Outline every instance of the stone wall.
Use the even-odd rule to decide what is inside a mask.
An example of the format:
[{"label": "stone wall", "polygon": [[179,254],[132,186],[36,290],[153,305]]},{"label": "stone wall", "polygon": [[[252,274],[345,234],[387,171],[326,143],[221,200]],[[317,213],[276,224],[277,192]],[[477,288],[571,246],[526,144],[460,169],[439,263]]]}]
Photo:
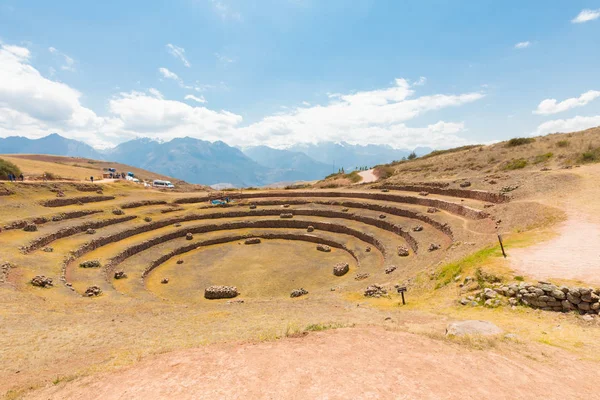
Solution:
[{"label": "stone wall", "polygon": [[137,208],[140,207],[154,205],[166,205],[168,201],[160,200],[145,200],[143,201],[138,201],[134,202],[126,203],[120,206],[120,208],[125,209]]},{"label": "stone wall", "polygon": [[[482,219],[486,218],[490,215],[483,211],[459,204],[439,199],[435,199],[411,196],[398,195],[383,193],[359,192],[327,192],[317,191],[303,192],[289,191],[284,192],[276,191],[271,192],[255,193],[250,192],[246,193],[233,193],[229,194],[229,198],[236,199],[269,198],[299,198],[297,197],[306,198],[312,197],[323,198],[355,198],[411,204],[442,209],[451,213],[466,217],[472,219]],[[208,201],[210,197],[191,197],[178,199],[173,202],[179,204],[199,203]]]},{"label": "stone wall", "polygon": [[359,261],[355,253],[344,245],[332,240],[321,238],[311,235],[287,233],[268,233],[259,235],[241,235],[227,236],[219,238],[197,242],[192,244],[175,249],[153,261],[149,265],[144,271],[142,275],[143,280],[153,270],[171,258],[202,247],[218,244],[240,241],[249,238],[273,239],[294,240],[323,244],[346,251],[350,254],[359,265]]},{"label": "stone wall", "polygon": [[453,197],[474,199],[476,200],[493,203],[504,203],[509,201],[510,197],[500,193],[496,193],[479,190],[457,189],[451,189],[421,185],[389,185],[385,184],[378,187],[393,190],[420,192],[424,192]]},{"label": "stone wall", "polygon": [[535,284],[524,283],[504,285],[496,284],[493,289],[486,289],[478,295],[482,300],[491,303],[500,296],[508,298],[510,303],[514,305],[520,304],[548,311],[554,311],[565,312],[575,310],[583,314],[598,314],[600,309],[600,289],[576,287],[557,286],[546,282],[542,282]]},{"label": "stone wall", "polygon": [[50,234],[39,237],[20,249],[26,254],[45,246],[56,240],[87,231],[89,229],[96,229],[124,222],[137,218],[136,216],[123,216],[125,217],[113,218],[97,221],[90,221],[79,225],[63,228]]},{"label": "stone wall", "polygon": [[[259,220],[257,221],[243,221],[183,228],[145,241],[127,248],[117,255],[109,260],[105,267],[106,273],[108,278],[112,274],[115,267],[126,259],[140,252],[162,243],[178,238],[185,237],[187,233],[197,234],[228,230],[271,228],[276,229],[305,229],[310,225],[321,231],[344,234],[352,236],[377,248],[382,254],[386,254],[384,246],[378,239],[371,235],[346,227],[348,226],[325,222],[289,220]],[[81,247],[74,254],[75,257],[79,257],[84,254],[108,243],[116,242],[133,235],[130,233],[126,236],[121,237],[125,232],[102,238],[97,239]],[[315,242],[321,243],[323,240],[315,236]]]},{"label": "stone wall", "polygon": [[406,218],[419,220],[432,226],[446,235],[453,240],[454,238],[453,232],[450,226],[446,223],[441,223],[428,216],[428,215],[413,211],[386,205],[371,203],[366,203],[351,201],[344,201],[326,200],[320,201],[318,200],[312,201],[288,199],[289,200],[274,200],[258,201],[252,202],[252,204],[264,206],[272,206],[288,204],[299,205],[303,205],[311,203],[315,204],[353,208],[382,212],[389,214]]},{"label": "stone wall", "polygon": [[59,207],[81,203],[86,203],[106,201],[115,199],[115,196],[84,196],[80,197],[64,198],[59,198],[43,201],[41,204],[46,207]]},{"label": "stone wall", "polygon": [[100,210],[80,210],[82,211],[66,212],[62,213],[48,217],[39,217],[31,218],[24,220],[20,220],[14,221],[8,224],[3,227],[4,230],[21,229],[27,225],[33,223],[38,224],[36,225],[44,224],[51,221],[60,221],[77,218],[103,212]]}]

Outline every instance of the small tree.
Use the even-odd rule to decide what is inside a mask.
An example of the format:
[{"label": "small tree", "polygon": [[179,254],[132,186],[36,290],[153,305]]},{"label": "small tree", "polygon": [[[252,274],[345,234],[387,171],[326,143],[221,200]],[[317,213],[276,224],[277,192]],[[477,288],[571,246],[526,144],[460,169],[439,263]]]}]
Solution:
[{"label": "small tree", "polygon": [[408,160],[412,160],[417,158],[417,156],[415,152],[414,151],[410,153],[408,157]]}]

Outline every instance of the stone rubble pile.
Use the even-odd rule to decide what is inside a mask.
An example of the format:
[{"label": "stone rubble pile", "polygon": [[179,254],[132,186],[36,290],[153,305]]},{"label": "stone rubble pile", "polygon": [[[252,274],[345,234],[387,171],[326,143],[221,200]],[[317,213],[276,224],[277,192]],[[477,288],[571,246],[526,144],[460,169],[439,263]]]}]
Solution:
[{"label": "stone rubble pile", "polygon": [[31,283],[34,286],[46,288],[44,287],[52,287],[53,285],[53,279],[42,275],[39,275],[32,278]]},{"label": "stone rubble pile", "polygon": [[285,219],[289,219],[293,218],[293,214],[291,213],[281,213],[280,216],[280,218]]},{"label": "stone rubble pile", "polygon": [[377,297],[387,296],[387,290],[382,286],[375,284],[374,284],[367,287],[364,292],[364,296],[367,297]]},{"label": "stone rubble pile", "polygon": [[318,251],[327,252],[331,252],[331,250],[330,246],[325,245],[321,244],[318,244],[316,247],[316,248]]},{"label": "stone rubble pile", "polygon": [[250,238],[245,240],[244,244],[249,245],[255,244],[259,244],[261,243],[261,239],[259,238]]},{"label": "stone rubble pile", "polygon": [[349,270],[349,264],[344,262],[339,262],[341,263],[337,263],[333,268],[333,274],[336,276],[342,276],[346,274]]},{"label": "stone rubble pile", "polygon": [[233,298],[239,295],[237,288],[233,286],[211,286],[207,288],[206,287],[204,297],[207,299],[214,299]]},{"label": "stone rubble pile", "polygon": [[394,265],[392,265],[385,268],[385,273],[388,274],[389,274],[395,271],[398,268]]},{"label": "stone rubble pile", "polygon": [[422,225],[417,225],[412,228],[412,230],[415,232],[419,232],[424,230],[422,229],[424,229]]},{"label": "stone rubble pile", "polygon": [[409,251],[406,247],[402,246],[399,246],[397,251],[398,256],[405,257],[409,256]]},{"label": "stone rubble pile", "polygon": [[81,262],[79,266],[82,268],[97,268],[101,267],[101,264],[99,260],[89,260],[87,261]]},{"label": "stone rubble pile", "polygon": [[308,293],[309,292],[302,288],[300,288],[292,291],[290,295],[291,298],[294,298],[302,296],[308,294]]},{"label": "stone rubble pile", "polygon": [[88,297],[98,296],[102,294],[102,291],[100,287],[96,286],[91,286],[87,288],[84,295]]},{"label": "stone rubble pile", "polygon": [[118,270],[120,271],[115,271],[114,275],[114,279],[123,279],[127,278],[127,274],[122,270]]}]

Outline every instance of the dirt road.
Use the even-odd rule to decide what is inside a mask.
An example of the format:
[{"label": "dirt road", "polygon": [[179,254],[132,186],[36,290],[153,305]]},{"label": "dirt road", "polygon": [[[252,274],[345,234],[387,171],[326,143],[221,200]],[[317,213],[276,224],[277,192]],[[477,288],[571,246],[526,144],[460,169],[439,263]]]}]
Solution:
[{"label": "dirt road", "polygon": [[254,344],[238,344],[216,345],[198,349],[177,351],[146,360],[128,369],[113,373],[89,377],[50,387],[30,394],[29,399],[190,399],[240,398],[253,399],[477,399],[485,398],[506,399],[544,398],[548,400],[597,395],[597,363],[579,360],[573,355],[557,349],[545,348],[543,353],[533,350],[525,356],[515,351],[521,345],[511,344],[487,351],[475,350],[467,346],[419,335],[376,328],[364,327],[312,333],[304,337]]}]

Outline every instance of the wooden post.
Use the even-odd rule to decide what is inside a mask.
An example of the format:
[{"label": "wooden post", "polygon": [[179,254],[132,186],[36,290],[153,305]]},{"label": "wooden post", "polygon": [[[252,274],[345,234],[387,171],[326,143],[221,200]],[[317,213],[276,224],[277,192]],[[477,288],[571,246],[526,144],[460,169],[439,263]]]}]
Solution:
[{"label": "wooden post", "polygon": [[508,257],[507,256],[504,249],[501,235],[499,234],[498,233],[498,238],[504,258]]},{"label": "wooden post", "polygon": [[402,300],[402,304],[405,305],[406,305],[404,293],[405,291],[406,293],[407,289],[405,286],[401,286],[397,285],[396,284],[397,292],[401,294]]}]

